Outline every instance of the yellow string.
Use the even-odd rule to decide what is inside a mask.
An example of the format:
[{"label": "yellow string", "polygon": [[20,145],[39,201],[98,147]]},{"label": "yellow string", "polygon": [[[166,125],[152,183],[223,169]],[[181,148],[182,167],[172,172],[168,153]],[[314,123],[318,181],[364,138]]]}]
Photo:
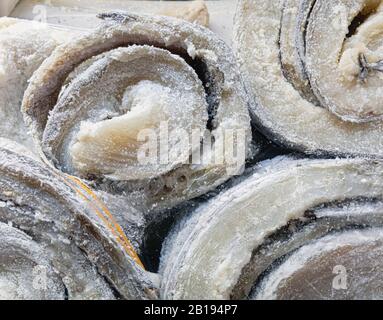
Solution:
[{"label": "yellow string", "polygon": [[[71,184],[68,180],[63,177],[66,184],[77,192],[83,199],[89,203],[96,213],[102,220],[107,226],[116,238],[119,244],[121,244],[124,249],[129,256],[140,266],[145,269],[143,264],[135,250],[128,239],[121,226],[117,222],[112,214],[106,206],[86,184],[76,177],[68,175],[65,176],[77,185],[79,189]],[[89,195],[100,207],[101,211],[96,207],[93,203],[82,191]]]}]

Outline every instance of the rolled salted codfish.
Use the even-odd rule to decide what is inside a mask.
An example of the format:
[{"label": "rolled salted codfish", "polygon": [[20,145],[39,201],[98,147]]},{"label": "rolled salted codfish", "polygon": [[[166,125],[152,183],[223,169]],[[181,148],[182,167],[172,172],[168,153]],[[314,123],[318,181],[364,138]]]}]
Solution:
[{"label": "rolled salted codfish", "polygon": [[270,163],[261,164],[254,175],[225,192],[183,220],[164,244],[160,272],[163,277],[161,288],[162,298],[171,299],[377,299],[382,299],[381,287],[383,283],[382,274],[383,217],[382,186],[383,163],[379,161],[353,160],[297,160],[277,158]]},{"label": "rolled salted codfish", "polygon": [[351,155],[382,157],[383,135],[383,107],[382,102],[383,65],[382,32],[383,6],[380,0],[327,1],[323,0],[291,0],[267,2],[260,0],[240,0],[236,20],[235,44],[241,65],[241,69],[247,79],[249,91],[253,95],[252,114],[254,123],[273,140],[288,147],[312,154]]},{"label": "rolled salted codfish", "polygon": [[17,149],[9,143],[0,149],[0,299],[7,299],[114,299],[147,299],[156,297],[155,277],[146,272],[130,241],[116,220],[97,197],[79,181],[66,177],[47,168],[29,156],[20,155],[8,149]]},{"label": "rolled salted codfish", "polygon": [[[35,73],[24,96],[23,109],[27,121],[41,148],[44,157],[62,171],[85,179],[96,189],[119,195],[130,195],[138,203],[147,207],[167,207],[205,193],[225,181],[231,176],[242,172],[245,157],[250,154],[249,143],[251,139],[250,120],[247,108],[247,98],[230,49],[211,32],[202,27],[170,18],[129,15],[120,13],[112,13],[99,16],[106,21],[97,30],[57,48]],[[228,154],[239,155],[232,158]]]},{"label": "rolled salted codfish", "polygon": [[4,17],[0,19],[0,124],[0,137],[12,139],[26,146],[31,150],[34,150],[33,142],[24,123],[21,111],[21,104],[24,92],[27,87],[29,79],[45,58],[49,56],[55,47],[64,42],[69,38],[70,32],[51,27],[45,24],[11,18]]}]

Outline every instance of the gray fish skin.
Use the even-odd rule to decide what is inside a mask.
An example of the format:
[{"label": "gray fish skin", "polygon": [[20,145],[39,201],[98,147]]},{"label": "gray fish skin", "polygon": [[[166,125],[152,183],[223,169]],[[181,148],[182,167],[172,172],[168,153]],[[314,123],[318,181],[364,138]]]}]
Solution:
[{"label": "gray fish skin", "polygon": [[[322,43],[334,41],[338,50],[342,42],[346,37],[349,20],[365,1],[353,1],[348,4],[342,2],[341,6],[348,15],[347,19],[342,24],[342,32],[332,32],[332,27],[336,24],[335,3],[316,1],[310,15],[301,7],[297,7],[296,29],[305,24],[300,18],[307,17],[307,26],[305,30],[294,29],[293,24],[281,26],[286,1],[275,1],[266,3],[260,0],[240,0],[235,18],[234,47],[245,81],[247,89],[252,99],[250,107],[253,125],[274,142],[284,147],[315,156],[382,158],[383,137],[383,121],[369,117],[365,111],[371,106],[379,114],[380,105],[377,99],[381,90],[371,90],[375,85],[378,89],[381,74],[377,71],[370,72],[367,84],[360,83],[358,73],[358,62],[351,71],[347,69],[347,55],[338,65],[334,52],[325,54],[325,49],[330,52],[334,45]],[[296,71],[285,73],[282,60],[287,57],[287,52],[292,52],[290,65],[302,75],[306,74],[311,89],[320,103],[320,107],[298,89],[301,84],[294,86],[289,76]],[[346,105],[352,105],[349,111],[349,115],[360,112],[359,116],[367,115],[366,120],[356,121],[341,116],[330,104],[334,105],[334,94],[341,103],[336,103],[338,112]],[[340,73],[353,77],[350,89],[339,89],[343,84]],[[379,18],[373,15],[370,21],[363,24],[359,32],[363,33]],[[288,39],[299,38],[290,43],[290,49],[286,48],[287,41],[280,40],[287,30],[291,30]],[[347,39],[345,43],[348,49],[354,50],[355,37],[351,40]],[[324,11],[332,13],[326,16],[333,21],[324,23]],[[319,41],[321,27],[326,31],[326,36]],[[367,94],[358,94],[363,91],[371,92]],[[370,57],[368,63],[376,62]],[[333,71],[335,62],[337,72]],[[299,83],[303,78],[298,76]],[[319,17],[316,12],[321,12]],[[348,92],[347,97],[343,92]],[[365,100],[361,105],[360,100]],[[358,111],[359,106],[364,106]]]},{"label": "gray fish skin", "polygon": [[[345,230],[352,226],[382,228],[382,162],[357,159],[341,160],[294,160],[281,158],[265,162],[257,167],[253,175],[201,206],[194,212],[183,219],[170,235],[163,247],[160,271],[162,276],[161,297],[167,299],[242,299],[247,297],[261,274],[279,258],[307,243],[315,241],[332,232]],[[338,202],[344,204],[343,210],[333,204]],[[355,201],[355,205],[349,205],[344,201]],[[328,206],[327,212],[319,208]]]},{"label": "gray fish skin", "polygon": [[[135,299],[156,298],[156,285],[152,282],[153,277],[140,266],[127,252],[111,230],[106,220],[101,219],[100,212],[89,201],[85,201],[84,193],[80,194],[79,189],[68,182],[67,178],[59,172],[51,170],[40,162],[0,147],[0,222],[15,228],[15,232],[22,232],[30,236],[30,247],[39,247],[39,253],[43,252],[49,273],[56,275],[49,280],[56,284],[57,290],[51,292],[50,298],[57,298],[62,297],[62,287],[66,288],[70,299],[112,299],[116,298]],[[27,283],[26,293],[30,289]],[[114,296],[117,291],[119,296]],[[2,255],[7,253],[2,251]]]}]

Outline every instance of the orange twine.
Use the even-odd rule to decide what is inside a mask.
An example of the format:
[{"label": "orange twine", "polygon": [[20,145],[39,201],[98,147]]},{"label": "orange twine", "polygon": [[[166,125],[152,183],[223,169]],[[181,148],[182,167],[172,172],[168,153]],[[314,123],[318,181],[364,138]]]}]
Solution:
[{"label": "orange twine", "polygon": [[[63,177],[66,184],[76,191],[83,199],[89,203],[96,213],[100,218],[106,225],[110,230],[115,237],[117,241],[124,249],[129,256],[140,266],[144,269],[145,268],[134,248],[128,239],[125,233],[122,228],[117,222],[112,214],[106,206],[88,186],[82,181],[76,177],[68,175],[65,176],[70,180],[69,181]],[[70,182],[71,181],[75,183],[77,187]],[[90,200],[88,196],[92,197]],[[83,190],[85,193],[84,195]],[[95,202],[97,205],[96,207]]]}]

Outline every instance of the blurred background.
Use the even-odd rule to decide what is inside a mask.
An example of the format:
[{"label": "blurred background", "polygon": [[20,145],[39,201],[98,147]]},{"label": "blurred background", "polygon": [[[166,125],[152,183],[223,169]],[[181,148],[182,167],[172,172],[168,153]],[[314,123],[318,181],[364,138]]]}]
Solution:
[{"label": "blurred background", "polygon": [[204,2],[207,8],[209,15],[209,22],[208,27],[216,33],[229,44],[231,44],[233,23],[234,14],[237,0],[204,0],[191,1],[137,0],[0,0],[0,16],[8,16],[44,22],[54,25],[86,30],[95,27],[99,22],[95,15],[102,12],[118,10],[138,13],[172,15],[177,16],[188,10],[192,10],[193,2]]}]

